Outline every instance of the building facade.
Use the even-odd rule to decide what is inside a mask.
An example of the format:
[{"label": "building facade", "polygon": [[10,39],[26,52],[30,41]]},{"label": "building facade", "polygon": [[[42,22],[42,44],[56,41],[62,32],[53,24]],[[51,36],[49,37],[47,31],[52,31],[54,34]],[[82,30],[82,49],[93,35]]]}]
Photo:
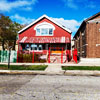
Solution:
[{"label": "building facade", "polygon": [[18,32],[19,33],[18,36],[19,37],[18,42],[18,51],[26,51],[40,53],[47,55],[48,58],[48,53],[50,49],[50,53],[55,54],[56,54],[60,55],[62,51],[64,55],[65,54],[71,55],[71,31],[58,23],[51,18],[46,15],[43,15],[32,23],[27,26]]},{"label": "building facade", "polygon": [[74,41],[74,48],[77,48],[78,52],[78,55],[83,58],[100,58],[100,12],[83,21],[75,35],[73,39]]}]

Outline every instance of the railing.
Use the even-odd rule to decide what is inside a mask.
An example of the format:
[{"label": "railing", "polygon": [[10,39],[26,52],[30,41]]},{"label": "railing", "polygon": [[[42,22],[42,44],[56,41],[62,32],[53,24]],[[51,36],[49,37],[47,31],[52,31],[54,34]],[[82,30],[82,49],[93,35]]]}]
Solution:
[{"label": "railing", "polygon": [[[58,64],[59,63],[64,63],[70,61],[71,59],[70,51],[62,49],[64,48],[62,47],[49,47],[48,54],[48,63],[53,63],[57,61],[58,58],[59,60]],[[58,50],[62,51],[58,53],[54,53],[51,51],[55,49],[57,51]],[[59,53],[59,57],[58,55]],[[53,57],[52,58],[52,56],[53,56]],[[66,58],[65,59],[65,57],[66,57]]]},{"label": "railing", "polygon": [[24,63],[42,63],[47,62],[47,57],[45,53],[44,55],[41,51],[40,53],[36,52],[32,51],[34,52],[24,51],[26,52],[20,51],[18,51],[17,54],[17,62]]}]

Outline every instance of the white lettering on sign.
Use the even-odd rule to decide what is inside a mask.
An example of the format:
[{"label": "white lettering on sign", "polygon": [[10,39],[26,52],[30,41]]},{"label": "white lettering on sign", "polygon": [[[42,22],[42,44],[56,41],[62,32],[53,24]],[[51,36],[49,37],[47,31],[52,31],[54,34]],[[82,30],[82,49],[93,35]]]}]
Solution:
[{"label": "white lettering on sign", "polygon": [[70,41],[69,37],[26,37],[22,38],[23,39],[19,42],[22,43],[24,42],[25,43],[65,43],[70,42]]},{"label": "white lettering on sign", "polygon": [[19,42],[24,42],[27,38],[28,37],[23,37],[21,41]]},{"label": "white lettering on sign", "polygon": [[65,43],[65,37],[62,37],[61,42],[64,43]]}]

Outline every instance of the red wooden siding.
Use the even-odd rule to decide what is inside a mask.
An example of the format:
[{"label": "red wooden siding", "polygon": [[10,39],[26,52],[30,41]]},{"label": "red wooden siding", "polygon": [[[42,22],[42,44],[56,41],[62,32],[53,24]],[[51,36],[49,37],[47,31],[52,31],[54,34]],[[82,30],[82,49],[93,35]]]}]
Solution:
[{"label": "red wooden siding", "polygon": [[[45,18],[39,21],[35,24],[21,33],[19,35],[19,39],[25,37],[25,36],[28,37],[64,37],[62,36],[67,37],[71,40],[71,34],[65,30],[58,26],[56,24]],[[54,25],[55,29],[53,33],[54,33],[53,36],[36,36],[36,30],[34,30],[34,27],[38,24],[42,23],[43,22],[47,22],[53,25]]]}]

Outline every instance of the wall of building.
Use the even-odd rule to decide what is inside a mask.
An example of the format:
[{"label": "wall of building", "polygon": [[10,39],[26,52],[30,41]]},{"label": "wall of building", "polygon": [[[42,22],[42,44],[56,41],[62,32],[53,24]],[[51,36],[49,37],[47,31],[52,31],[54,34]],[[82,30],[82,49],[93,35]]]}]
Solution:
[{"label": "wall of building", "polygon": [[78,55],[81,57],[85,58],[86,56],[86,45],[87,47],[86,38],[86,30],[85,32],[86,28],[85,25],[79,32],[74,41],[75,45],[74,49],[75,48],[77,48],[78,52]]},{"label": "wall of building", "polygon": [[[26,37],[24,36],[31,37],[39,37],[41,36],[36,36],[36,30],[34,30],[34,27],[38,24],[43,23],[41,22],[46,22],[52,24],[55,28],[54,32],[53,37],[60,37],[65,36],[70,38],[71,41],[71,34],[58,26],[56,24],[45,18],[41,20],[32,26],[21,33],[19,34],[19,38],[22,37]],[[52,37],[50,36],[44,36],[47,37]],[[43,36],[42,36],[40,37],[45,37]]]},{"label": "wall of building", "polygon": [[87,42],[88,43],[87,50],[87,58],[100,58],[100,23],[88,23],[87,26],[87,33],[86,31],[87,38]]},{"label": "wall of building", "polygon": [[78,55],[83,58],[100,58],[100,22],[90,21],[86,23],[86,25],[81,28],[78,32],[75,38],[74,44],[75,42],[75,49],[76,47],[78,51]]}]

